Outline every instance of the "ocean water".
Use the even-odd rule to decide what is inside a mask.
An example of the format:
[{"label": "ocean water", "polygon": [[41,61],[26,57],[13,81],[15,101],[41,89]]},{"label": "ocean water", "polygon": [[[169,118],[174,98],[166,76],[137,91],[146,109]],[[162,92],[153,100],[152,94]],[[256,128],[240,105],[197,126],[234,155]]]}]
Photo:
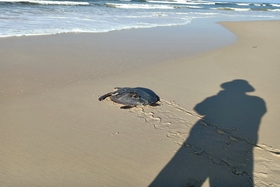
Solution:
[{"label": "ocean water", "polygon": [[161,26],[165,26],[184,25],[191,24],[193,20],[198,19],[219,18],[223,20],[280,20],[280,3],[239,3],[212,1],[204,1],[198,0],[194,1],[184,0],[111,0],[107,1],[101,0],[12,0],[0,0],[0,37],[4,37],[30,35],[44,35],[75,32],[77,33],[88,32],[106,32],[116,30],[139,28],[149,28]]}]

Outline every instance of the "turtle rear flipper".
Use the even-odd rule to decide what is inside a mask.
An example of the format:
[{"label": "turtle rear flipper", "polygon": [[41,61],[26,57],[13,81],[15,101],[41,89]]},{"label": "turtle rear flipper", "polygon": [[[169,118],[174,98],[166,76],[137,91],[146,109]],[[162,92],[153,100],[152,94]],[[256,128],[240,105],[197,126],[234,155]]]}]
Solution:
[{"label": "turtle rear flipper", "polygon": [[127,105],[119,107],[122,109],[129,109],[134,107],[136,106],[132,106]]},{"label": "turtle rear flipper", "polygon": [[108,97],[110,97],[113,93],[114,92],[110,92],[98,98],[99,101],[101,101]]}]

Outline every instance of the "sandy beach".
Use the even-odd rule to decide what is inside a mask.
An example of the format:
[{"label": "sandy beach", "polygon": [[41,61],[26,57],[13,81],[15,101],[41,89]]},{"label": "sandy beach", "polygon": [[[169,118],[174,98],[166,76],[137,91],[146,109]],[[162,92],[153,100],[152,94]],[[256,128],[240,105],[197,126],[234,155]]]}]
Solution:
[{"label": "sandy beach", "polygon": [[[96,34],[64,34],[44,36],[13,37],[0,39],[0,172],[0,186],[27,186],[31,187],[84,186],[112,187],[125,186],[175,187],[180,186],[257,186],[280,186],[280,129],[279,125],[280,77],[280,21],[254,21],[250,22],[223,22],[212,26],[195,24],[190,28],[186,26],[128,30]],[[97,98],[117,87],[149,87],[161,97],[160,105],[122,109],[108,99],[101,102]]]}]

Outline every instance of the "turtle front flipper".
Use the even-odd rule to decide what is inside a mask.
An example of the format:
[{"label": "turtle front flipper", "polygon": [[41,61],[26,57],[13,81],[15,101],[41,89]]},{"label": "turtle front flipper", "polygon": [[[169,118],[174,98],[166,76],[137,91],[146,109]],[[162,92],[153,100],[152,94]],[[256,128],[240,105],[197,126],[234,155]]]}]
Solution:
[{"label": "turtle front flipper", "polygon": [[113,93],[114,92],[110,92],[98,98],[99,101],[101,101],[108,97],[110,97]]}]

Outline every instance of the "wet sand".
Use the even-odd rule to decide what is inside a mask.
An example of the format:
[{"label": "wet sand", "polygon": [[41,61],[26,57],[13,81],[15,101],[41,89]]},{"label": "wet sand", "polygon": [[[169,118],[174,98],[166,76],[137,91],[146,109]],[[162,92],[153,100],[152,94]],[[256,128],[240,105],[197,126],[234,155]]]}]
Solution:
[{"label": "wet sand", "polygon": [[[0,38],[0,114],[1,135],[0,140],[0,183],[6,186],[164,186],[201,185],[205,186],[234,185],[257,186],[280,185],[279,175],[280,171],[279,109],[280,93],[279,83],[280,73],[280,39],[277,34],[280,29],[280,21],[259,21],[255,22],[228,22],[208,28],[218,34],[212,37],[204,32],[206,25],[198,25],[190,31],[187,26],[149,29],[140,29],[98,34],[67,34],[48,36]],[[101,102],[97,100],[98,96],[110,91],[116,86],[145,87],[152,89],[161,97],[161,105],[154,107],[139,107],[127,110],[118,109],[120,106],[107,100]],[[232,33],[225,31],[224,26],[237,36],[237,41]]]}]

